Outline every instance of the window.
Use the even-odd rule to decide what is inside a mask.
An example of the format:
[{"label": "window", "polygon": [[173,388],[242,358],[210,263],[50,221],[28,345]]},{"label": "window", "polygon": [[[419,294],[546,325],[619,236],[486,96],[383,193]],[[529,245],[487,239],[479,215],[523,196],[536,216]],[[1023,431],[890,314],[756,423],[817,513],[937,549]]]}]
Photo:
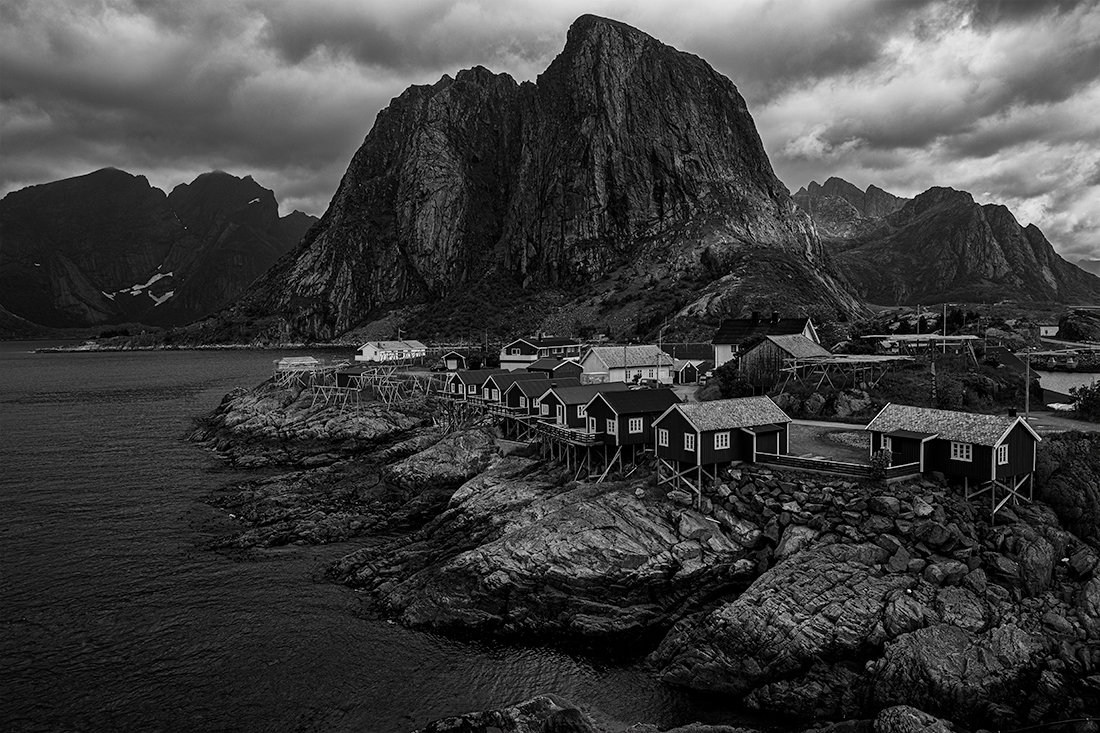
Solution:
[{"label": "window", "polygon": [[582,419],[586,417],[586,405],[577,405],[577,417]]},{"label": "window", "polygon": [[695,435],[690,433],[684,434],[684,449],[688,451],[694,452],[695,448]]},{"label": "window", "polygon": [[460,386],[458,382],[452,382],[451,387],[452,388],[452,392],[457,393],[459,392],[459,386]]},{"label": "window", "polygon": [[509,355],[519,355],[521,352],[519,348],[512,347],[509,351]]},{"label": "window", "polygon": [[522,408],[527,408],[528,406],[528,402],[526,397],[524,396],[520,396],[519,399],[519,406]]},{"label": "window", "polygon": [[882,449],[893,452],[892,440],[892,436],[882,436]]},{"label": "window", "polygon": [[716,433],[714,437],[714,446],[716,450],[728,449],[730,446],[730,432],[727,431]]},{"label": "window", "polygon": [[492,389],[491,399],[495,401],[499,401],[500,397],[499,394],[499,390],[495,389]]},{"label": "window", "polygon": [[951,460],[970,462],[972,461],[972,444],[968,443],[958,442],[952,441],[950,449],[950,456]]},{"label": "window", "polygon": [[652,378],[656,375],[654,375],[654,371],[653,369],[649,369],[648,371],[647,369],[647,376],[648,378]]},{"label": "window", "polygon": [[606,432],[609,434],[617,434],[617,425],[615,419],[606,419]]},{"label": "window", "polygon": [[549,406],[545,404],[540,403],[539,407],[540,415],[545,416],[549,416]]},{"label": "window", "polygon": [[534,397],[532,401],[532,406],[536,408],[537,408],[541,406],[541,398],[537,397]]},{"label": "window", "polygon": [[657,441],[659,446],[664,447],[668,446],[668,429],[657,429]]},{"label": "window", "polygon": [[628,422],[628,432],[632,434],[639,434],[643,432],[644,420],[640,417],[631,417]]},{"label": "window", "polygon": [[469,385],[468,388],[468,394],[476,394],[477,390],[477,389],[476,385]]},{"label": "window", "polygon": [[1004,444],[997,447],[996,451],[997,461],[997,465],[1004,465],[1008,463],[1008,444]]}]

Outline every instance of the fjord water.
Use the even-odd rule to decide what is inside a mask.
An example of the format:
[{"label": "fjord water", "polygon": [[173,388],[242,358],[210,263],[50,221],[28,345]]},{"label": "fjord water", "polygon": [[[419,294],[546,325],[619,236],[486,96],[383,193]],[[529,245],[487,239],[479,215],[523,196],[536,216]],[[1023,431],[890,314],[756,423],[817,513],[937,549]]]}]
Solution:
[{"label": "fjord water", "polygon": [[232,530],[232,520],[201,502],[212,488],[249,476],[220,463],[215,455],[183,440],[194,416],[210,411],[230,388],[256,385],[270,373],[271,352],[223,351],[37,354],[28,351],[45,344],[7,342],[0,344],[0,725],[5,731],[404,731],[445,715],[503,705],[543,692],[555,692],[613,721],[648,721],[664,726],[700,719],[736,723],[738,716],[662,687],[638,664],[610,664],[547,648],[465,643],[410,630],[367,615],[360,594],[322,579],[328,564],[357,545],[295,547],[231,554],[204,549],[208,539]]}]

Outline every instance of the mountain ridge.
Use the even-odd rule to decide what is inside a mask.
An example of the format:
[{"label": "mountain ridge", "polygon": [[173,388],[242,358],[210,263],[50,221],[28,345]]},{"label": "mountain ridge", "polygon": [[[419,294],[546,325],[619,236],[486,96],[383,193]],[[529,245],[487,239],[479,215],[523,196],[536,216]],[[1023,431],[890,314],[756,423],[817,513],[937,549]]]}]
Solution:
[{"label": "mountain ridge", "polygon": [[181,324],[203,316],[226,304],[301,236],[313,219],[299,212],[280,218],[274,194],[248,177],[242,179],[223,172],[206,173],[166,194],[150,184],[147,178],[112,167],[11,192],[0,201],[2,236],[0,304],[14,315],[44,326],[69,328],[135,322],[157,325]]}]

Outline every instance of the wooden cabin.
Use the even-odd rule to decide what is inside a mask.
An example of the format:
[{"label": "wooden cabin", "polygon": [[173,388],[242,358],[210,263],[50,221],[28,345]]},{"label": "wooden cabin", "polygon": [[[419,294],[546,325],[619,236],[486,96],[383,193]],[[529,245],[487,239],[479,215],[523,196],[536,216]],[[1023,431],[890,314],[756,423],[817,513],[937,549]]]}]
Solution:
[{"label": "wooden cabin", "polygon": [[694,384],[698,382],[701,372],[705,370],[703,366],[709,362],[702,360],[697,360],[675,359],[671,368],[672,384]]},{"label": "wooden cabin", "polygon": [[558,337],[548,337],[544,338],[519,338],[503,346],[500,353],[500,367],[509,371],[524,369],[541,358],[555,358],[562,359],[579,357],[582,345],[577,339]]},{"label": "wooden cabin", "polygon": [[495,369],[491,370],[460,370],[450,375],[444,386],[444,393],[455,399],[461,400],[476,399],[480,397],[482,388],[486,379],[495,374],[501,374],[504,370]]},{"label": "wooden cabin", "polygon": [[465,355],[455,351],[450,351],[443,355],[441,359],[446,371],[453,372],[467,368],[467,359]]},{"label": "wooden cabin", "polygon": [[789,447],[788,427],[791,419],[767,396],[739,398],[673,405],[654,422],[658,457],[671,461],[707,466],[739,461],[754,461],[758,453],[786,454]]},{"label": "wooden cabin", "polygon": [[788,359],[806,359],[833,356],[830,352],[800,333],[785,335],[767,335],[761,342],[744,352],[740,359],[739,369],[752,385],[770,387],[778,382]]},{"label": "wooden cabin", "polygon": [[602,441],[611,446],[634,445],[649,445],[654,442],[652,426],[653,422],[673,405],[678,404],[682,401],[670,388],[618,391],[603,391],[593,396],[584,408],[587,419],[587,431],[601,436]]},{"label": "wooden cabin", "polygon": [[571,387],[580,386],[579,380],[567,378],[556,380],[540,379],[516,381],[502,392],[502,401],[503,405],[525,415],[537,415],[539,411],[539,398],[550,388],[556,386]]},{"label": "wooden cabin", "polygon": [[587,425],[586,406],[593,396],[603,391],[625,391],[630,389],[629,385],[621,383],[606,383],[575,386],[565,386],[559,385],[548,388],[539,398],[539,414],[542,420],[552,422],[560,426],[576,429],[584,429]]},{"label": "wooden cabin", "polygon": [[766,336],[791,335],[800,334],[814,343],[820,342],[814,325],[809,317],[793,318],[780,318],[778,311],[773,313],[769,319],[762,318],[760,312],[754,312],[751,318],[732,318],[723,320],[712,341],[714,366],[718,367],[732,359],[739,359],[746,350],[745,345],[753,345]]},{"label": "wooden cabin", "polygon": [[663,384],[672,384],[671,368],[674,360],[656,345],[592,347],[581,361],[583,372],[591,382],[624,383],[636,383],[642,380],[655,380]]},{"label": "wooden cabin", "polygon": [[579,379],[583,369],[577,361],[554,358],[543,358],[537,360],[527,367],[525,371],[541,374],[547,378],[553,379],[560,378],[574,378]]},{"label": "wooden cabin", "polygon": [[865,428],[871,433],[870,455],[882,449],[892,452],[892,465],[919,464],[920,473],[937,472],[948,478],[961,479],[968,491],[968,496],[976,496],[982,490],[970,495],[969,488],[996,483],[1011,494],[1018,492],[1024,481],[1030,479],[1035,469],[1036,447],[1041,438],[1020,416],[976,414],[895,404],[885,406]]},{"label": "wooden cabin", "polygon": [[542,374],[520,371],[514,372],[501,372],[493,374],[484,381],[481,391],[481,398],[487,402],[500,404],[505,391],[515,383],[521,381],[545,381]]}]

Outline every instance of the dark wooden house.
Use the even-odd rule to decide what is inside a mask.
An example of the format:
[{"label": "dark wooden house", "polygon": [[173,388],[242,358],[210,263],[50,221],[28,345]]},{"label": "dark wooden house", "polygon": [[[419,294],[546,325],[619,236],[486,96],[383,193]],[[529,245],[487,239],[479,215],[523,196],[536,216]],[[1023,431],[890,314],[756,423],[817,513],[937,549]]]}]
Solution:
[{"label": "dark wooden house", "polygon": [[814,325],[808,317],[792,318],[781,318],[777,312],[773,312],[770,318],[764,318],[758,313],[753,313],[752,318],[732,318],[723,320],[712,341],[714,366],[718,367],[733,359],[739,359],[746,350],[767,336],[801,334],[816,344],[820,342]]},{"label": "dark wooden house", "polygon": [[699,381],[700,369],[706,362],[702,360],[694,360],[676,359],[671,368],[673,384],[694,384]]},{"label": "dark wooden house", "polygon": [[599,392],[628,391],[632,387],[623,383],[602,383],[597,384],[574,386],[557,385],[549,388],[540,397],[539,414],[542,419],[563,427],[579,430],[584,430],[587,426],[586,405]]},{"label": "dark wooden house", "polygon": [[750,383],[757,386],[770,387],[776,384],[792,359],[809,359],[832,356],[830,352],[800,333],[785,335],[768,335],[755,346],[743,353],[740,360],[739,369]]},{"label": "dark wooden house", "polygon": [[649,445],[653,443],[652,423],[670,407],[682,401],[670,388],[599,392],[590,399],[585,408],[588,432],[599,435],[605,443],[612,446],[631,445]]},{"label": "dark wooden house", "polygon": [[501,372],[490,375],[484,382],[481,389],[481,397],[484,401],[492,403],[501,403],[504,392],[515,383],[521,381],[538,381],[543,380],[543,375],[529,372],[519,371],[515,372]]},{"label": "dark wooden house", "polygon": [[656,451],[658,459],[658,485],[667,483],[675,487],[687,486],[698,496],[705,480],[716,481],[719,469],[735,461],[755,461],[758,454],[787,454],[789,447],[788,430],[790,419],[769,397],[762,396],[673,405],[654,421]]},{"label": "dark wooden house", "polygon": [[[1030,500],[1039,435],[1019,416],[977,414],[892,404],[885,406],[865,428],[871,433],[870,452],[872,456],[879,450],[890,450],[892,465],[917,464],[921,473],[937,473],[963,483],[968,499],[990,491],[994,513],[1010,500]],[[1028,495],[1021,492],[1026,483]]]},{"label": "dark wooden house", "polygon": [[583,369],[579,362],[571,360],[565,360],[557,358],[543,358],[537,360],[527,367],[526,371],[540,374],[548,378],[575,378],[579,379]]},{"label": "dark wooden house", "polygon": [[464,400],[480,398],[482,388],[486,379],[495,374],[504,373],[499,369],[491,370],[460,370],[450,375],[444,386],[444,393],[455,399]]}]

